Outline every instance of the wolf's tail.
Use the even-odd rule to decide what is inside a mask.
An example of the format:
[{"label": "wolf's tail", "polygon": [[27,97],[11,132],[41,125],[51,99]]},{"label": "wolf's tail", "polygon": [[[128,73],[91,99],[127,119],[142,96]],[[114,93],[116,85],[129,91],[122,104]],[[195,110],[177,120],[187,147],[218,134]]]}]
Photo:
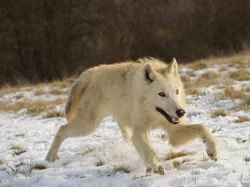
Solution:
[{"label": "wolf's tail", "polygon": [[66,103],[65,110],[66,117],[68,121],[70,121],[76,116],[78,107],[84,93],[86,89],[88,84],[88,80],[84,79],[88,77],[81,75],[74,83],[71,89],[68,99]]}]

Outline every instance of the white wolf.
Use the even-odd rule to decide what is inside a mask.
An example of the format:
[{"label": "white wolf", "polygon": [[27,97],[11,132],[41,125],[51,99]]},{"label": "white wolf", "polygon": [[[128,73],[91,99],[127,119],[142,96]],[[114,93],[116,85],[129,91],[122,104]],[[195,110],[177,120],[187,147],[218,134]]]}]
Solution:
[{"label": "white wolf", "polygon": [[58,158],[57,153],[62,142],[67,138],[71,137],[86,136],[95,130],[99,125],[104,117],[109,116],[113,116],[117,121],[125,140],[129,138],[128,130],[132,129],[132,141],[137,151],[147,167],[146,171],[155,173],[164,174],[164,168],[159,163],[156,154],[151,145],[149,138],[150,131],[157,128],[163,128],[168,134],[169,143],[174,146],[178,146],[189,142],[199,137],[205,143],[208,156],[213,160],[217,161],[218,145],[216,140],[205,126],[200,124],[195,124],[189,125],[185,124],[185,95],[183,87],[178,71],[178,66],[175,59],[168,65],[158,59],[152,58],[144,58],[134,62],[127,62],[116,64],[99,66],[89,69],[82,73],[73,85],[66,106],[66,115],[68,123],[60,127],[55,137],[51,147],[47,155],[46,160],[51,162]]}]

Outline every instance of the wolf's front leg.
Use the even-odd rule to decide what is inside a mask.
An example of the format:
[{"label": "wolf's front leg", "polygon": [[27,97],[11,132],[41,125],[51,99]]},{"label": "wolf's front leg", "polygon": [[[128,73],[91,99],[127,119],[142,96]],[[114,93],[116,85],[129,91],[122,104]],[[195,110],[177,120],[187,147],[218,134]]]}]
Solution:
[{"label": "wolf's front leg", "polygon": [[197,138],[200,138],[205,144],[207,153],[210,158],[211,159],[217,161],[218,153],[218,143],[216,139],[212,134],[204,125],[198,124],[194,124],[192,125],[179,125],[175,126],[170,129],[166,130],[168,131],[169,139],[169,143],[174,146],[178,146],[184,144],[185,144]]},{"label": "wolf's front leg", "polygon": [[150,141],[149,140],[149,132],[139,129],[134,129],[132,139],[136,149],[140,156],[143,160],[146,165],[147,169],[146,172],[149,173],[157,173],[163,175],[165,174],[164,167],[159,164],[157,156],[151,145]]}]

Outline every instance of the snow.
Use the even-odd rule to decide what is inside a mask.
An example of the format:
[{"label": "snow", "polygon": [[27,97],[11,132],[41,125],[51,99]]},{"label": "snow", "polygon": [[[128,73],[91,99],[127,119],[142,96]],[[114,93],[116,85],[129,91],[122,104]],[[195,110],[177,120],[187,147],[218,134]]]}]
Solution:
[{"label": "snow", "polygon": [[[215,131],[214,135],[219,140],[220,146],[220,152],[218,162],[210,161],[207,157],[204,144],[198,140],[179,148],[174,148],[170,146],[165,138],[162,138],[163,130],[158,130],[151,132],[151,138],[153,146],[166,170],[166,176],[161,176],[156,174],[150,175],[145,175],[145,168],[134,147],[124,142],[120,131],[115,120],[110,117],[105,118],[98,129],[93,133],[88,136],[80,138],[74,138],[65,140],[59,151],[59,155],[60,159],[52,163],[44,161],[46,154],[59,127],[67,122],[64,118],[56,118],[44,119],[42,115],[33,117],[26,114],[26,108],[16,113],[0,111],[0,159],[2,162],[0,165],[0,187],[24,187],[28,186],[33,187],[57,186],[64,187],[83,187],[87,186],[96,187],[110,187],[114,186],[125,187],[129,186],[134,187],[140,186],[145,187],[195,187],[250,187],[250,162],[245,161],[250,159],[250,122],[236,123],[232,122],[240,116],[250,116],[249,108],[241,111],[234,111],[234,107],[242,104],[241,99],[231,100],[219,100],[217,96],[222,93],[222,89],[215,86],[200,89],[205,95],[200,96],[192,95],[187,95],[188,105],[188,121],[191,123],[201,123],[207,126],[211,131]],[[3,96],[0,100],[6,102],[10,99],[15,102],[15,96],[19,94],[23,94],[24,98],[41,99],[45,99],[50,101],[60,98],[66,98],[66,95],[55,96],[46,92],[40,96],[35,96],[33,91],[21,91]],[[185,156],[166,161],[163,159],[170,149],[174,151],[186,150],[195,152],[194,156]],[[229,111],[227,116],[212,118],[211,113],[218,109],[222,109]],[[205,72],[210,71],[218,71],[220,67],[226,65],[215,65],[209,69],[196,71],[196,75],[200,75]],[[18,146],[27,152],[18,155],[13,155],[14,150],[9,149],[14,146]],[[250,81],[244,81],[240,82],[235,82],[235,88],[241,88],[250,85]],[[47,165],[47,169],[41,170],[30,169],[37,164]],[[180,168],[173,168],[173,161],[177,161],[181,163]],[[188,68],[183,68],[182,72],[184,73],[191,70]],[[122,167],[124,171],[117,171]],[[228,73],[222,73],[223,77]],[[43,89],[48,90],[47,86]],[[63,105],[58,108],[62,109]]]}]

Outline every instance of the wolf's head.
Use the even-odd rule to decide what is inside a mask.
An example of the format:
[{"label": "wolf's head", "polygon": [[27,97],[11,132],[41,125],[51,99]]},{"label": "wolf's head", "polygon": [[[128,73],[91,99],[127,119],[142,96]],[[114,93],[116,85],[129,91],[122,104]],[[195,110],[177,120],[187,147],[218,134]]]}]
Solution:
[{"label": "wolf's head", "polygon": [[151,107],[152,110],[156,111],[157,115],[162,118],[163,116],[167,120],[172,124],[178,124],[180,119],[185,115],[185,97],[183,85],[180,78],[178,71],[178,67],[177,63],[174,58],[171,63],[167,66],[162,66],[159,70],[159,67],[154,69],[154,64],[149,63],[145,65],[144,70],[144,78],[146,82],[147,86],[148,93],[146,101]]}]

